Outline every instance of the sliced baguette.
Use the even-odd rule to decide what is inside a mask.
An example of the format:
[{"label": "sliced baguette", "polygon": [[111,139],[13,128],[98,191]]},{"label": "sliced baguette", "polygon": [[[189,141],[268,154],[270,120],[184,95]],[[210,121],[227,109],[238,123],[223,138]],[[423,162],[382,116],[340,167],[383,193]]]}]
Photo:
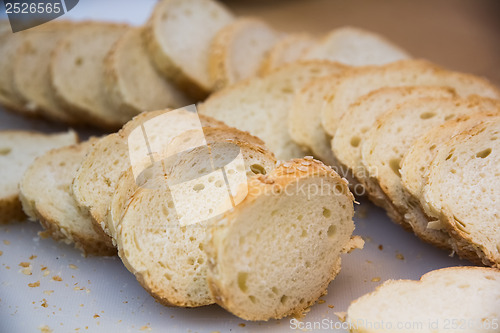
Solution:
[{"label": "sliced baguette", "polygon": [[60,40],[63,38],[74,28],[75,24],[69,21],[54,21],[29,30],[24,36],[22,46],[19,48],[13,61],[14,72],[13,79],[14,88],[16,92],[26,103],[26,109],[34,111],[47,118],[61,122],[75,124],[82,121],[77,117],[66,110],[55,100],[54,92],[50,83],[50,78],[49,65],[52,52]]},{"label": "sliced baguette", "polygon": [[362,29],[350,27],[343,27],[334,30],[325,36],[321,41],[317,43],[308,50],[303,58],[311,60],[316,59],[335,61],[354,66],[371,65],[380,65],[404,59],[410,58],[408,53],[385,38],[377,34]]},{"label": "sliced baguette", "polygon": [[72,112],[84,122],[105,128],[119,128],[123,123],[123,118],[119,113],[115,114],[108,104],[106,95],[104,91],[104,59],[114,43],[129,29],[127,25],[123,25],[99,22],[86,22],[80,24],[65,35],[60,41],[54,50],[50,64],[51,83],[57,99],[61,106]]},{"label": "sliced baguette", "polygon": [[211,0],[162,0],[157,4],[147,24],[145,38],[148,49],[153,62],[159,71],[176,82],[182,88],[195,97],[203,97],[212,90],[212,83],[210,79],[208,65],[210,44],[218,31],[233,21],[233,16],[221,3]]},{"label": "sliced baguette", "polygon": [[258,19],[252,18],[240,18],[220,30],[213,39],[210,46],[209,59],[209,73],[212,87],[216,90],[226,87],[242,80],[256,75],[261,65],[266,54],[278,41],[282,35],[276,31],[266,23]]},{"label": "sliced baguette", "polygon": [[26,216],[23,211],[19,199],[19,190],[18,186],[23,174],[37,157],[54,148],[75,144],[78,140],[77,134],[72,131],[66,133],[54,134],[50,135],[39,133],[23,131],[2,131],[0,134],[0,169],[4,176],[0,185],[0,224],[24,220]]},{"label": "sliced baguette", "polygon": [[330,168],[320,162],[307,159],[297,159],[283,164],[265,176],[255,176],[249,182],[249,194],[241,204],[225,215],[221,223],[211,230],[211,236],[206,245],[209,263],[208,283],[217,303],[234,314],[246,320],[260,320],[277,319],[293,314],[300,315],[326,292],[328,285],[340,271],[340,254],[349,242],[353,231],[353,197],[343,179]]},{"label": "sliced baguette", "polygon": [[264,75],[284,65],[292,63],[301,59],[306,51],[316,43],[316,39],[308,34],[303,33],[301,34],[291,34],[284,37],[276,43],[274,45],[265,55],[259,70],[260,74]]},{"label": "sliced baguette", "polygon": [[401,162],[401,167],[400,171],[403,186],[409,193],[416,198],[420,198],[426,181],[428,167],[437,154],[442,145],[451,138],[468,129],[492,117],[496,117],[500,116],[500,101],[499,104],[499,109],[491,112],[479,112],[466,115],[448,121],[442,125],[432,128],[417,140],[405,154]]},{"label": "sliced baguette", "polygon": [[450,267],[429,272],[421,277],[420,281],[406,280],[389,280],[385,282],[374,291],[359,298],[351,303],[347,311],[347,323],[352,333],[389,332],[423,332],[434,333],[455,331],[468,332],[485,332],[498,331],[495,324],[500,316],[500,271],[495,269],[476,267]]},{"label": "sliced baguette", "polygon": [[367,134],[361,148],[362,164],[369,173],[369,178],[365,180],[374,187],[379,186],[390,202],[400,213],[406,222],[410,224],[413,230],[421,239],[443,248],[450,248],[450,242],[449,235],[441,230],[427,228],[429,220],[421,212],[417,204],[405,191],[402,185],[400,171],[400,162],[404,155],[418,138],[425,134],[430,128],[441,125],[448,120],[467,114],[482,111],[494,110],[498,108],[498,101],[474,96],[465,99],[431,98],[422,98],[403,103],[379,117],[375,125]]},{"label": "sliced baguette", "polygon": [[429,173],[423,193],[423,198],[430,209],[428,214],[438,217],[453,238],[453,247],[460,256],[472,251],[480,258],[483,264],[500,268],[500,245],[499,206],[500,191],[496,183],[499,179],[500,151],[500,117],[494,117],[452,138],[441,147],[429,168]]},{"label": "sliced baguette", "polygon": [[[213,303],[214,299],[209,290],[206,279],[207,267],[207,259],[204,249],[204,240],[212,219],[205,218],[219,212],[212,210],[219,202],[219,198],[228,193],[223,179],[215,175],[213,171],[223,167],[227,172],[228,178],[237,173],[243,176],[242,181],[246,182],[246,176],[255,174],[249,166],[256,164],[260,165],[259,172],[268,173],[274,168],[275,160],[269,152],[249,143],[231,139],[232,146],[228,147],[227,138],[231,138],[234,132],[239,136],[243,133],[232,128],[212,129],[223,134],[213,136],[215,143],[207,139],[212,158],[208,158],[206,147],[201,146],[177,155],[172,164],[166,163],[168,167],[155,178],[151,178],[135,192],[127,206],[116,230],[115,237],[120,256],[126,267],[134,274],[141,285],[161,303],[174,306],[195,307]],[[234,147],[238,148],[244,161],[243,170],[235,170],[227,157],[232,156]],[[183,207],[188,209],[187,216],[197,219],[182,223],[185,216],[181,214]],[[180,185],[182,196],[176,196],[180,192],[173,192],[170,181]],[[195,186],[189,181],[196,181]]]},{"label": "sliced baguette", "polygon": [[294,93],[313,78],[339,73],[344,70],[344,66],[335,63],[324,61],[312,61],[310,62],[300,62],[288,65],[262,77],[248,79],[218,92],[209,97],[199,108],[200,113],[223,121],[227,124],[246,131],[263,139],[269,149],[275,153],[278,159],[286,160],[295,157],[301,157],[305,154],[302,149],[292,141],[287,128],[288,118],[288,114],[293,102]]},{"label": "sliced baguette", "polygon": [[493,98],[500,98],[500,90],[486,80],[472,75],[446,70],[426,61],[420,60],[404,60],[382,66],[370,66],[351,69],[344,74],[340,82],[330,94],[322,111],[322,124],[327,133],[334,136],[340,119],[347,111],[350,105],[362,96],[372,91],[385,87],[429,85],[436,86],[446,86],[455,89],[457,94],[464,97],[473,94]]},{"label": "sliced baguette", "polygon": [[120,118],[120,122],[124,123],[143,111],[149,111],[167,108],[176,108],[191,104],[184,94],[171,82],[160,75],[153,66],[143,43],[143,28],[131,28],[116,42],[106,57],[104,65],[105,74],[104,87],[110,102],[110,107],[115,110],[115,114]]},{"label": "sliced baguette", "polygon": [[71,182],[80,164],[96,139],[92,139],[77,145],[68,146],[52,150],[37,158],[24,174],[20,184],[20,198],[25,212],[31,220],[39,220],[42,225],[50,234],[53,239],[63,241],[68,244],[74,243],[75,247],[87,254],[98,255],[111,255],[116,254],[116,250],[112,245],[110,241],[94,231],[92,227],[92,222],[88,213],[79,209],[71,193]]},{"label": "sliced baguette", "polygon": [[[74,196],[79,206],[89,211],[97,228],[107,231],[106,223],[111,199],[116,187],[116,184],[122,172],[126,171],[131,165],[128,143],[128,135],[136,128],[138,128],[151,119],[167,114],[170,110],[169,109],[142,113],[130,121],[117,133],[111,134],[101,139],[94,145],[85,158],[75,176],[72,187]],[[191,114],[186,111],[185,117],[179,115],[167,126],[162,127],[164,138],[169,136],[174,137],[179,134],[177,128],[182,128],[182,124],[191,124],[200,126],[200,121],[203,126],[224,126],[222,123],[206,117],[201,117],[199,122],[195,114]],[[162,125],[168,125],[163,122]]]}]

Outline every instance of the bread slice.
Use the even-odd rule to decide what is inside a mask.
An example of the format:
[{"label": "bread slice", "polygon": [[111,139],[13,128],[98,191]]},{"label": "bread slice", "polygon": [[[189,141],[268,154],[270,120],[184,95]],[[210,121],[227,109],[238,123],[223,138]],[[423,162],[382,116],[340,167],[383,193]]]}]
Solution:
[{"label": "bread slice", "polygon": [[[72,187],[74,196],[79,206],[89,211],[97,228],[107,229],[105,225],[111,199],[116,187],[117,181],[122,173],[132,166],[129,154],[128,137],[133,130],[142,126],[149,120],[166,114],[172,110],[167,109],[142,113],[127,123],[118,133],[111,134],[96,142],[85,158],[74,178]],[[219,122],[202,116],[199,121],[195,114],[186,112],[174,118],[167,118],[171,123],[161,122],[164,138],[172,137],[180,134],[176,128],[182,128],[182,124],[191,124],[201,126],[200,124],[207,126],[225,126]]]},{"label": "bread slice", "polygon": [[6,108],[27,115],[32,116],[36,114],[33,109],[28,109],[24,106],[26,101],[22,99],[22,97],[18,95],[13,85],[14,69],[14,63],[18,49],[22,46],[23,41],[27,31],[19,32],[15,34],[7,31],[0,35],[0,84],[0,104]]},{"label": "bread slice", "polygon": [[269,149],[275,153],[278,159],[285,160],[295,157],[302,157],[305,152],[296,144],[291,139],[286,125],[288,121],[288,114],[293,102],[294,93],[306,83],[314,78],[339,73],[345,68],[335,63],[324,61],[312,61],[310,62],[299,62],[285,66],[260,78],[258,77],[245,80],[212,95],[203,103],[199,107],[200,114],[211,116],[239,129],[247,131],[263,139]]},{"label": "bread slice", "polygon": [[403,186],[409,193],[416,198],[420,198],[425,184],[429,166],[443,144],[451,138],[468,129],[492,117],[496,117],[500,116],[500,101],[499,103],[499,109],[491,112],[481,112],[469,114],[448,121],[442,125],[432,128],[417,140],[405,154],[401,162],[401,167],[400,171]]},{"label": "bread slice", "polygon": [[77,134],[72,131],[66,133],[54,134],[50,135],[39,133],[24,131],[2,131],[0,134],[0,169],[4,176],[0,185],[0,224],[23,220],[27,217],[23,212],[19,198],[19,191],[18,186],[23,174],[33,161],[37,157],[54,148],[75,144],[78,140]]},{"label": "bread slice", "polygon": [[217,90],[233,84],[244,79],[254,76],[257,74],[267,52],[278,42],[282,35],[276,31],[266,23],[258,19],[252,18],[240,18],[220,30],[213,39],[210,47],[209,58],[209,73],[213,88]]},{"label": "bread slice", "polygon": [[500,271],[491,268],[471,267],[452,267],[432,271],[423,275],[420,281],[406,280],[387,280],[373,292],[367,294],[352,302],[347,311],[347,319],[346,326],[351,327],[351,332],[361,332],[365,333],[378,332],[426,332],[433,333],[454,331],[473,332],[480,332],[497,331],[496,323],[500,315]]},{"label": "bread slice", "polygon": [[221,223],[211,230],[211,235],[206,246],[209,264],[208,283],[217,303],[234,314],[246,320],[260,320],[277,319],[293,314],[300,315],[326,292],[328,285],[340,271],[340,255],[350,240],[354,227],[353,220],[353,197],[343,179],[330,168],[318,161],[310,159],[297,159],[282,164],[268,175],[253,177],[249,182],[249,194],[241,204],[225,215]]},{"label": "bread slice", "polygon": [[129,29],[127,25],[114,24],[101,22],[86,22],[80,24],[69,32],[58,44],[54,50],[50,64],[51,83],[57,99],[61,106],[68,109],[85,122],[105,128],[117,128],[123,124],[123,117],[114,113],[108,104],[106,95],[104,91],[104,59],[114,43]]},{"label": "bread slice", "polygon": [[[328,94],[338,82],[334,79],[339,76],[343,71],[341,70],[343,65],[339,64],[339,70],[338,74],[331,75],[314,79],[310,82],[305,84],[302,88],[295,93],[294,99],[291,105],[288,118],[288,130],[292,140],[302,147],[311,151],[314,156],[331,166],[336,165],[336,161],[332,153],[330,146],[330,142],[331,138],[324,131],[321,124],[321,110],[325,102],[324,96]],[[345,65],[345,69],[349,68]],[[342,175],[344,173],[338,172]]]},{"label": "bread slice", "polygon": [[496,183],[499,178],[500,150],[499,144],[500,130],[500,117],[494,117],[450,139],[438,152],[429,168],[429,173],[423,193],[423,198],[427,203],[430,209],[430,215],[438,217],[453,238],[453,246],[459,255],[469,252],[475,252],[483,264],[500,268],[500,247],[499,204],[500,192]]},{"label": "bread slice", "polygon": [[15,91],[26,103],[26,109],[34,111],[47,118],[61,122],[74,124],[81,122],[77,117],[66,110],[55,100],[54,92],[50,83],[50,77],[49,66],[51,54],[58,43],[64,37],[74,28],[75,24],[69,21],[55,21],[33,28],[25,33],[21,47],[18,50],[13,60],[14,74],[12,79]]},{"label": "bread slice", "polygon": [[[371,92],[359,98],[355,103],[351,104],[347,111],[338,122],[338,126],[335,135],[331,141],[331,149],[337,160],[341,165],[350,170],[359,183],[367,185],[365,178],[369,177],[361,162],[361,148],[370,129],[373,128],[377,120],[381,115],[402,103],[425,97],[434,98],[451,98],[456,96],[452,88],[428,86],[404,86],[402,87],[386,87]],[[377,193],[376,188],[370,190],[373,200],[377,200],[377,197],[384,198],[383,193]]]},{"label": "bread slice", "polygon": [[138,28],[132,28],[122,35],[105,58],[104,68],[105,72],[104,87],[110,102],[110,107],[114,110],[117,117],[124,123],[143,111],[150,111],[165,108],[176,108],[191,104],[186,96],[170,81],[162,77],[153,66],[143,43],[143,27]]},{"label": "bread slice", "polygon": [[233,16],[221,3],[211,0],[162,0],[157,4],[147,24],[145,33],[146,43],[153,62],[159,71],[176,82],[182,88],[195,97],[202,97],[212,90],[212,82],[209,75],[209,52],[211,43],[217,32],[233,21]]},{"label": "bread slice", "polygon": [[362,29],[351,27],[342,27],[334,30],[329,33],[323,39],[308,50],[303,58],[306,59],[318,59],[336,61],[349,65],[355,66],[370,65],[380,65],[404,59],[410,58],[408,53],[385,38],[377,34]]},{"label": "bread slice", "polygon": [[[175,306],[194,307],[213,303],[214,299],[209,290],[206,279],[207,259],[204,249],[204,240],[213,220],[224,211],[219,211],[220,198],[228,196],[228,185],[216,170],[225,169],[227,178],[235,180],[234,175],[242,176],[242,185],[247,183],[246,177],[255,173],[269,173],[274,167],[276,161],[270,153],[255,145],[237,140],[228,141],[222,137],[230,138],[234,132],[239,136],[241,132],[225,128],[212,130],[222,132],[215,142],[208,141],[210,152],[202,146],[175,155],[171,163],[166,162],[166,168],[155,178],[151,178],[135,192],[125,210],[120,223],[117,227],[115,237],[120,257],[128,269],[133,273],[144,288],[163,304]],[[239,203],[236,189],[229,183],[235,204]],[[239,150],[238,154],[242,159],[235,157],[233,148]],[[258,170],[252,171],[251,165],[259,165]],[[243,163],[233,163],[238,160]]]},{"label": "bread slice", "polygon": [[467,114],[482,111],[495,110],[498,106],[498,101],[474,96],[467,99],[429,98],[422,98],[404,103],[385,113],[378,119],[375,125],[367,134],[361,149],[362,158],[361,162],[369,173],[368,182],[380,187],[391,203],[401,214],[406,222],[410,224],[414,232],[422,239],[443,248],[450,248],[449,235],[441,230],[427,228],[428,220],[420,211],[416,202],[412,202],[402,186],[400,170],[400,162],[404,155],[418,138],[425,134],[430,128],[441,125],[448,120]]},{"label": "bread slice", "polygon": [[42,225],[55,240],[60,240],[68,244],[74,243],[76,247],[86,254],[99,255],[111,255],[116,254],[116,250],[108,240],[93,230],[91,218],[88,213],[79,209],[71,193],[71,182],[80,164],[96,139],[91,140],[72,146],[68,146],[52,150],[37,158],[24,174],[20,184],[20,197],[24,211],[31,220],[39,220]]},{"label": "bread slice", "polygon": [[277,42],[274,45],[265,55],[260,68],[259,72],[263,75],[283,66],[297,61],[303,57],[304,53],[316,43],[316,39],[311,36],[311,35],[303,33],[299,33],[295,34],[290,34],[282,38]]},{"label": "bread slice", "polygon": [[370,92],[384,87],[411,86],[425,85],[450,87],[456,90],[457,94],[464,97],[473,94],[493,98],[500,98],[500,90],[486,80],[472,75],[446,70],[426,61],[420,60],[404,60],[381,66],[370,66],[351,69],[344,74],[341,81],[327,98],[327,102],[322,111],[322,124],[327,133],[334,136],[342,115],[346,113],[349,106],[362,96]]}]

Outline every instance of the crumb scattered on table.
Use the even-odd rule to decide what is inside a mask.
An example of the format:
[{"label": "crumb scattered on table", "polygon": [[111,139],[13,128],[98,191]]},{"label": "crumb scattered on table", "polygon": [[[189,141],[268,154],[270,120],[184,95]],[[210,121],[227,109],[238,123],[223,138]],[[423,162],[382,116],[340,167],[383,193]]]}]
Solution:
[{"label": "crumb scattered on table", "polygon": [[48,306],[47,301],[48,300],[44,299],[43,298],[41,306],[45,308],[49,307]]},{"label": "crumb scattered on table", "polygon": [[29,260],[33,260],[37,258],[37,256],[35,255],[31,255],[29,258]]},{"label": "crumb scattered on table", "polygon": [[51,295],[54,291],[55,290],[46,290],[45,289],[44,294],[48,295]]},{"label": "crumb scattered on table", "polygon": [[93,318],[99,318],[100,316],[101,315],[95,314],[94,314]]},{"label": "crumb scattered on table", "polygon": [[60,281],[58,282],[62,281],[62,278],[61,277],[56,275],[57,276],[53,276],[52,279],[52,280],[56,281]]},{"label": "crumb scattered on table", "polygon": [[10,245],[10,241],[6,240],[5,240],[2,242],[6,245]]},{"label": "crumb scattered on table", "polygon": [[0,256],[4,255],[3,254],[3,251],[0,251]]},{"label": "crumb scattered on table", "polygon": [[69,264],[69,268],[74,269],[78,269],[78,266],[77,266],[73,264]]},{"label": "crumb scattered on table", "polygon": [[378,247],[378,248],[381,252],[383,250],[383,246],[381,243]]},{"label": "crumb scattered on table", "polygon": [[335,312],[334,314],[336,315],[341,322],[345,322],[347,314],[346,312]]},{"label": "crumb scattered on table", "polygon": [[400,260],[405,260],[404,256],[400,253],[396,253],[396,258]]},{"label": "crumb scattered on table", "polygon": [[247,326],[245,325],[247,324],[241,323],[239,324],[238,325],[238,326],[243,327]]},{"label": "crumb scattered on table", "polygon": [[41,286],[40,285],[40,281],[35,281],[37,282],[29,283],[28,282],[28,286],[32,288],[37,287]]},{"label": "crumb scattered on table", "polygon": [[325,302],[325,300],[320,299],[319,301],[318,299],[318,304],[324,304]]},{"label": "crumb scattered on table", "polygon": [[328,304],[328,307],[332,309],[334,308],[334,305]]},{"label": "crumb scattered on table", "polygon": [[49,326],[45,325],[44,326],[40,326],[38,327],[41,333],[52,333],[53,331]]},{"label": "crumb scattered on table", "polygon": [[379,277],[375,277],[370,280],[373,282],[378,282],[382,279]]}]

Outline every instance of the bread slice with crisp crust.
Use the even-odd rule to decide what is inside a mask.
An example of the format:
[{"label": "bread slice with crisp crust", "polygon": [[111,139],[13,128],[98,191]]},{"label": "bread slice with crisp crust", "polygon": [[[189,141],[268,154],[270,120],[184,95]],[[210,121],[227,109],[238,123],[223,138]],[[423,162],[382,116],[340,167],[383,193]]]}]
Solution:
[{"label": "bread slice with crisp crust", "polygon": [[475,253],[483,264],[500,268],[500,245],[499,206],[500,190],[496,183],[500,176],[499,168],[500,162],[500,116],[490,118],[485,118],[484,122],[452,138],[441,147],[429,168],[429,173],[424,187],[422,200],[426,202],[430,215],[438,218],[452,237],[453,248],[462,256],[470,252]]},{"label": "bread slice with crisp crust", "polygon": [[104,59],[114,43],[130,28],[126,25],[98,22],[83,22],[67,33],[60,41],[54,50],[50,64],[51,83],[58,101],[62,107],[68,110],[85,122],[99,127],[116,129],[120,127],[124,122],[122,117],[109,107],[107,97],[104,91]]},{"label": "bread slice with crisp crust", "polygon": [[261,20],[253,18],[240,18],[220,30],[213,38],[210,47],[208,68],[212,86],[216,90],[220,89],[257,74],[267,52],[278,42],[282,35],[276,31],[270,26]]},{"label": "bread slice with crisp crust", "polygon": [[220,223],[211,230],[211,235],[205,246],[208,257],[208,283],[217,303],[239,317],[248,320],[260,320],[277,319],[294,314],[300,315],[326,292],[328,285],[340,271],[340,255],[349,243],[354,229],[353,218],[353,198],[345,181],[330,168],[318,161],[310,159],[297,159],[282,164],[267,175],[254,176],[249,182],[248,195],[242,203],[226,213]]},{"label": "bread slice with crisp crust", "polygon": [[356,333],[389,332],[410,332],[435,333],[455,331],[472,332],[485,332],[498,331],[497,321],[500,316],[500,271],[495,269],[478,267],[450,267],[429,272],[421,277],[420,281],[408,280],[389,280],[385,282],[374,291],[359,298],[351,303],[347,311],[347,319],[346,324],[351,328],[350,332]]},{"label": "bread slice with crisp crust", "polygon": [[[239,138],[250,138],[262,144],[259,140],[237,130],[228,128],[212,128],[214,136],[207,137],[208,146],[199,146],[190,150],[186,150],[157,165],[161,171],[157,177],[150,178],[136,190],[126,207],[114,235],[121,258],[125,265],[136,277],[140,284],[160,302],[167,305],[190,307],[202,306],[215,302],[206,282],[207,264],[207,257],[204,251],[204,240],[213,220],[225,211],[224,206],[229,209],[244,198],[239,197],[241,185],[246,185],[247,177],[259,173],[269,173],[274,167],[276,161],[270,152]],[[232,202],[223,200],[232,193]],[[221,169],[226,170],[223,178]]]},{"label": "bread slice with crisp crust", "polygon": [[[118,133],[111,134],[96,142],[83,161],[73,181],[73,194],[79,206],[89,211],[97,228],[107,230],[105,225],[111,199],[116,187],[116,183],[122,172],[131,167],[131,160],[129,155],[128,136],[134,129],[139,128],[149,120],[166,114],[171,111],[167,109],[142,113],[127,123]],[[183,115],[179,114],[168,123],[162,122],[163,138],[179,135],[175,128],[182,128],[181,124],[191,124],[195,126],[201,124],[207,126],[224,126],[221,122],[205,117],[201,117],[199,122],[196,114],[186,111]]]},{"label": "bread slice with crisp crust", "polygon": [[489,112],[481,112],[468,114],[449,121],[439,126],[432,128],[417,140],[405,154],[401,162],[401,166],[400,170],[402,182],[404,187],[410,194],[416,198],[420,198],[425,184],[429,166],[443,144],[451,138],[472,127],[491,118],[500,116],[500,101],[498,104],[498,110],[493,110]]},{"label": "bread slice with crisp crust", "polygon": [[64,109],[60,104],[56,102],[54,92],[50,83],[50,78],[49,65],[52,52],[60,40],[66,36],[77,24],[70,21],[53,21],[29,30],[25,32],[21,47],[17,51],[13,64],[14,69],[13,82],[14,88],[17,94],[22,97],[26,104],[26,109],[31,110],[38,113],[42,116],[50,119],[66,123],[76,124],[82,121],[78,117]]},{"label": "bread slice with crisp crust", "polygon": [[403,188],[399,169],[401,160],[417,139],[423,135],[431,128],[442,124],[449,120],[464,115],[482,111],[497,110],[499,101],[473,96],[466,99],[430,98],[422,98],[401,104],[380,116],[374,126],[367,134],[361,149],[361,162],[370,175],[366,182],[371,183],[373,187],[379,186],[391,203],[420,238],[437,246],[450,249],[450,242],[449,235],[441,230],[427,228],[429,220],[420,210],[417,202],[413,202]]},{"label": "bread slice with crisp crust", "polygon": [[435,86],[446,86],[454,89],[458,95],[465,97],[472,94],[493,98],[500,98],[500,90],[485,79],[473,75],[450,71],[423,60],[403,60],[382,66],[369,66],[351,69],[344,74],[339,83],[327,98],[327,102],[322,111],[322,125],[327,132],[334,137],[340,119],[347,111],[350,105],[362,96],[372,91],[385,87],[430,85]]},{"label": "bread slice with crisp crust", "polygon": [[19,199],[19,190],[18,186],[23,174],[37,157],[52,149],[68,145],[74,144],[78,141],[78,137],[76,133],[72,131],[66,133],[54,134],[49,135],[45,134],[26,131],[0,131],[0,169],[3,175],[0,187],[0,224],[24,220],[26,216],[23,211]]},{"label": "bread slice with crisp crust", "polygon": [[143,27],[130,29],[120,37],[104,60],[104,68],[105,72],[104,87],[110,106],[120,121],[124,123],[143,111],[150,111],[165,108],[176,108],[191,104],[186,96],[169,80],[161,76],[153,66],[143,43]]},{"label": "bread slice with crisp crust", "polygon": [[338,73],[344,70],[344,66],[326,61],[312,61],[310,62],[299,62],[287,65],[262,77],[257,77],[246,80],[213,94],[203,103],[199,107],[200,113],[220,120],[231,126],[247,131],[261,138],[276,155],[278,159],[285,160],[295,157],[302,157],[304,153],[300,146],[295,143],[291,138],[286,125],[288,121],[288,114],[293,102],[294,93],[298,91],[303,85],[314,78]]},{"label": "bread slice with crisp crust", "polygon": [[361,29],[352,27],[343,27],[335,29],[329,33],[320,41],[310,48],[304,55],[303,59],[318,59],[335,61],[354,66],[372,65],[379,65],[410,58],[408,53],[385,38],[375,33]]},{"label": "bread slice with crisp crust", "polygon": [[295,34],[290,34],[282,38],[277,42],[274,45],[265,55],[258,73],[263,75],[283,66],[284,65],[292,63],[301,59],[306,51],[316,43],[316,39],[310,35],[305,33],[299,33]]},{"label": "bread slice with crisp crust", "polygon": [[109,240],[94,231],[89,213],[80,210],[71,193],[71,182],[79,166],[95,139],[90,140],[76,145],[54,149],[37,158],[24,174],[20,184],[20,197],[24,211],[32,220],[39,220],[41,224],[50,234],[53,239],[62,241],[68,244],[72,243],[85,254],[100,255],[113,255],[117,253]]},{"label": "bread slice with crisp crust", "polygon": [[209,51],[212,40],[218,31],[233,21],[233,16],[221,3],[210,0],[163,0],[158,2],[147,24],[145,32],[145,41],[154,64],[160,72],[173,80],[183,89],[195,97],[204,97],[212,90],[212,84],[209,73]]}]

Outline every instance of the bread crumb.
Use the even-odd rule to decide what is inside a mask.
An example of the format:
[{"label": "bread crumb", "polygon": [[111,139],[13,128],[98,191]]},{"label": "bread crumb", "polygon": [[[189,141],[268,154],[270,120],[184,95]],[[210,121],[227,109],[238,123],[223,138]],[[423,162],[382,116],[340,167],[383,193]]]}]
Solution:
[{"label": "bread crumb", "polygon": [[334,314],[336,315],[341,322],[345,322],[347,314],[346,312],[335,312]]},{"label": "bread crumb", "polygon": [[7,266],[4,268],[9,269],[10,269],[10,266]]},{"label": "bread crumb", "polygon": [[51,295],[54,291],[55,290],[45,290],[43,293],[47,295]]},{"label": "bread crumb", "polygon": [[5,240],[2,242],[6,245],[10,245],[10,241],[6,240]]},{"label": "bread crumb", "polygon": [[375,277],[370,280],[373,282],[378,282],[382,279],[379,277]]},{"label": "bread crumb", "polygon": [[0,256],[4,255],[3,254],[3,251],[0,251]]},{"label": "bread crumb", "polygon": [[318,299],[318,304],[323,304],[327,301],[321,299],[319,301]]},{"label": "bread crumb", "polygon": [[42,307],[47,308],[48,307],[47,300],[45,299],[43,299],[43,301],[41,305]]},{"label": "bread crumb", "polygon": [[241,323],[239,324],[238,325],[238,326],[243,327],[247,326],[245,325],[247,324]]},{"label": "bread crumb", "polygon": [[50,232],[46,231],[40,231],[39,230],[38,235],[41,239],[46,239],[50,237]]},{"label": "bread crumb", "polygon": [[334,308],[334,305],[332,305],[328,304],[328,307],[332,309]]},{"label": "bread crumb", "polygon": [[46,270],[47,268],[47,267],[42,265],[41,270],[42,271]]},{"label": "bread crumb", "polygon": [[40,326],[38,327],[41,333],[52,333],[53,331],[49,326],[45,325],[44,326]]},{"label": "bread crumb", "polygon": [[32,288],[37,287],[41,286],[40,285],[40,281],[37,281],[33,283],[28,283],[28,286]]},{"label": "bread crumb", "polygon": [[[21,272],[25,275],[32,275],[32,266],[30,265],[28,265],[28,267],[22,269]],[[23,265],[22,267],[24,267]]]},{"label": "bread crumb", "polygon": [[18,264],[20,265],[18,266],[25,267],[29,267],[31,264],[27,262],[22,262]]},{"label": "bread crumb", "polygon": [[151,331],[151,327],[149,325],[145,325],[141,327],[140,330],[141,331]]},{"label": "bread crumb", "polygon": [[69,268],[72,269],[78,269],[78,266],[77,266],[73,264],[69,264]]},{"label": "bread crumb", "polygon": [[93,318],[99,318],[100,316],[98,314],[94,314]]},{"label": "bread crumb", "polygon": [[29,260],[33,260],[37,258],[37,256],[35,255],[31,255],[29,258]]},{"label": "bread crumb", "polygon": [[51,271],[48,270],[44,271],[43,275],[44,277],[49,275],[51,273],[49,272]]},{"label": "bread crumb", "polygon": [[381,243],[378,247],[378,248],[381,252],[383,250],[383,246]]},{"label": "bread crumb", "polygon": [[60,281],[58,282],[62,281],[62,278],[61,277],[56,275],[57,276],[53,276],[52,279],[52,280],[56,281]]},{"label": "bread crumb", "polygon": [[400,260],[405,260],[404,256],[400,253],[396,253],[396,258]]}]

